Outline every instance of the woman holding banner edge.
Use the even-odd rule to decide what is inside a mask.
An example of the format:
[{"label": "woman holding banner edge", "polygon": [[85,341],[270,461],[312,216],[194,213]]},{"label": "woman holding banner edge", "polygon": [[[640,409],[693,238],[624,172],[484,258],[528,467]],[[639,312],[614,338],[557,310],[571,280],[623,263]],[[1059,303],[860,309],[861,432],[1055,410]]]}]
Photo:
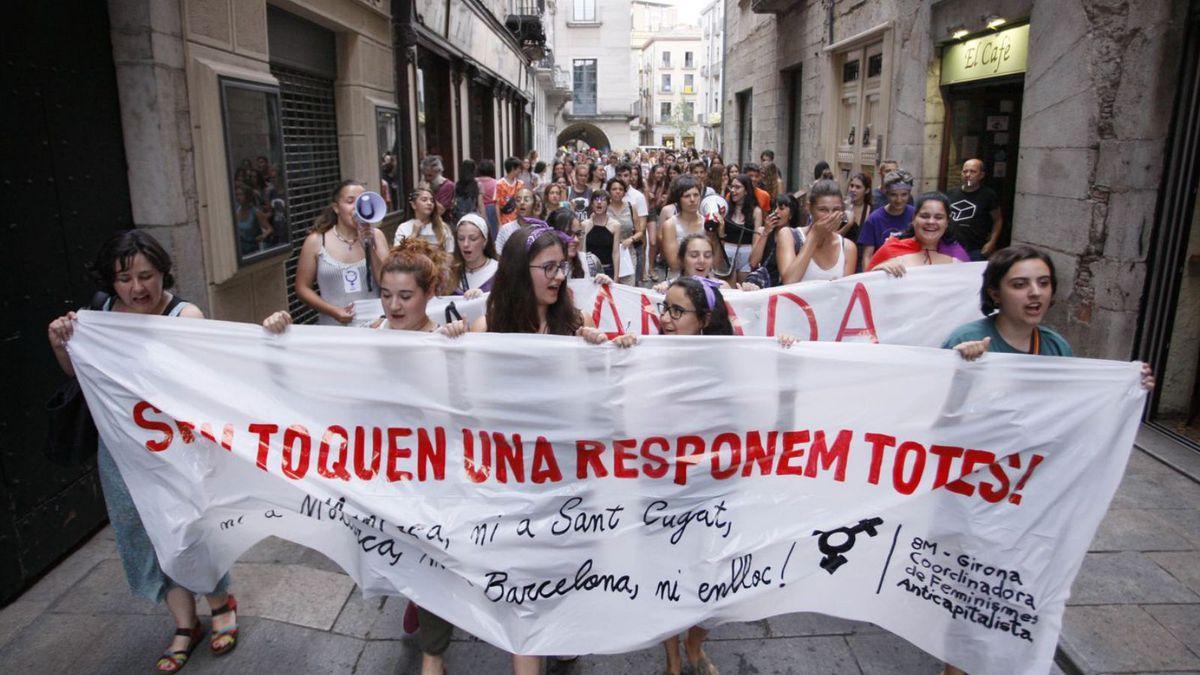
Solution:
[{"label": "woman holding banner edge", "polygon": [[[127,580],[134,594],[155,602],[165,602],[177,626],[171,644],[154,666],[157,672],[174,673],[182,669],[206,632],[196,613],[196,592],[177,585],[162,570],[148,535],[125,482],[109,450],[101,438],[97,450],[97,466],[106,506]],[[201,309],[166,290],[174,285],[170,256],[152,236],[142,230],[128,230],[115,235],[100,248],[92,273],[105,298],[99,309],[105,311],[204,319]],[[226,573],[205,596],[212,614],[211,651],[218,656],[227,654],[237,647],[236,598],[227,591],[231,579]],[[76,373],[65,347],[74,330],[75,313],[71,312],[53,321],[48,327],[49,341],[61,368],[71,377]]]},{"label": "woman holding banner edge", "polygon": [[[486,313],[471,324],[471,332],[521,333],[577,336],[592,344],[601,344],[609,340],[604,333],[595,328],[591,318],[575,308],[566,282],[572,266],[568,256],[568,235],[543,223],[517,229],[512,235],[515,240],[502,251],[493,289],[488,298]],[[512,654],[514,675],[539,675],[542,667],[542,657]],[[436,663],[424,660],[421,675],[436,675],[442,658],[438,655]],[[619,347],[628,347],[637,343],[637,336],[626,334],[611,341]],[[426,618],[422,615],[421,622],[425,632]],[[449,633],[445,635],[446,647],[449,642]]]},{"label": "woman holding banner edge", "polygon": [[[1027,245],[1018,245],[999,250],[989,257],[980,292],[981,308],[985,318],[965,324],[954,330],[941,346],[946,349],[954,349],[965,361],[975,361],[987,352],[1032,354],[1051,356],[1074,356],[1070,345],[1059,333],[1041,325],[1046,313],[1051,306],[1057,285],[1053,260],[1045,253]],[[1142,387],[1148,391],[1153,390],[1155,382],[1150,364],[1142,363]],[[948,663],[942,672],[946,675],[965,675],[965,671]]]}]

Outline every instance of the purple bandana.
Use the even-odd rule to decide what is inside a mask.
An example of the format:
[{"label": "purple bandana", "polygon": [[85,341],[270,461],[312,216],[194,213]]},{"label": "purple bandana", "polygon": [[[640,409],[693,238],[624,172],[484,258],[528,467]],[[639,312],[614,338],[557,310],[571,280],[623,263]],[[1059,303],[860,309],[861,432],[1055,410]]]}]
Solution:
[{"label": "purple bandana", "polygon": [[699,276],[692,276],[690,277],[701,284],[704,291],[709,311],[714,310],[716,303],[714,289],[719,289],[721,285],[719,281]]},{"label": "purple bandana", "polygon": [[571,243],[572,238],[569,234],[556,230],[543,221],[533,218],[529,218],[525,220],[530,225],[530,232],[527,238],[525,246],[527,252],[530,251],[535,241],[544,234],[548,232],[552,232],[556,234],[561,241],[565,244]]}]

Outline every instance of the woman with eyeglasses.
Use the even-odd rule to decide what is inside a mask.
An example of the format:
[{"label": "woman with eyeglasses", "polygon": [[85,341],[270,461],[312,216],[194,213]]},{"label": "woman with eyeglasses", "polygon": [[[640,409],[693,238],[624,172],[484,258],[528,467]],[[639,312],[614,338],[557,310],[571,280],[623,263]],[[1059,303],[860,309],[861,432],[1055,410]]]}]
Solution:
[{"label": "woman with eyeglasses", "polygon": [[[722,282],[712,278],[693,276],[682,276],[670,283],[663,300],[657,304],[662,336],[733,335],[733,328],[721,290]],[[683,644],[685,657],[692,673],[718,675],[718,671],[702,648],[709,631],[701,626],[694,626],[687,630]],[[666,673],[676,675],[683,671],[679,635],[674,635],[663,642],[666,653]],[[778,337],[779,344],[786,349],[795,343],[795,337],[785,334]]]},{"label": "woman with eyeglasses", "polygon": [[568,237],[567,244],[568,258],[571,263],[571,270],[569,278],[576,278],[593,279],[596,283],[605,284],[611,283],[612,279],[604,273],[602,264],[596,255],[583,250],[582,244],[585,236],[585,230],[583,224],[576,219],[573,212],[568,208],[560,208],[549,215],[547,224],[557,231],[564,233]]}]

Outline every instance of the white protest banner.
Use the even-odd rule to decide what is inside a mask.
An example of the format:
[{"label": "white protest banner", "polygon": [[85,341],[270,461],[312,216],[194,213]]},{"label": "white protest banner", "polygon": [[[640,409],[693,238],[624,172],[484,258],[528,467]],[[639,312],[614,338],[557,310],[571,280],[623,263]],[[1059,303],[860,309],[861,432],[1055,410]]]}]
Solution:
[{"label": "white protest banner", "polygon": [[104,441],[115,456],[167,574],[190,589],[207,590],[251,545],[272,534],[319,550],[341,565],[368,594],[403,594],[498,648],[534,654],[623,652],[689,628],[805,610],[870,621],[973,673],[1045,672],[1049,668],[1071,582],[1123,473],[1144,398],[1137,364],[996,353],[969,364],[951,351],[869,344],[800,343],[786,350],[771,339],[746,337],[648,337],[628,350],[561,337],[469,334],[454,341],[439,335],[298,325],[278,337],[246,324],[82,311],[69,350]]},{"label": "white protest banner", "polygon": [[[938,347],[954,328],[981,317],[978,299],[985,262],[912,268],[903,278],[892,278],[881,272],[859,274],[833,281],[806,282],[750,292],[723,290],[736,333],[743,335],[772,336],[787,333],[808,341],[873,341],[890,344]],[[572,280],[570,284],[576,306],[611,337],[624,333],[659,335],[657,304],[664,296],[647,289],[620,284],[601,286],[589,280]],[[473,300],[451,297],[436,298],[427,305],[427,315],[439,324],[445,323],[445,309],[451,301],[468,322],[486,312],[486,295]],[[356,315],[370,321],[383,314],[379,300],[356,301]]]}]

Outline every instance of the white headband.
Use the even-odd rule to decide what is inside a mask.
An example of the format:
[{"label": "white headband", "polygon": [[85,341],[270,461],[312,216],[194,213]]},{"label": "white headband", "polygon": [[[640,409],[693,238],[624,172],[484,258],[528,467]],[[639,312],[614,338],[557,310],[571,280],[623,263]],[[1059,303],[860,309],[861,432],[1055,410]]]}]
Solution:
[{"label": "white headband", "polygon": [[469,213],[460,218],[456,225],[456,229],[465,222],[476,226],[480,231],[485,239],[486,240],[489,236],[489,229],[487,223],[480,215],[473,213]]}]

